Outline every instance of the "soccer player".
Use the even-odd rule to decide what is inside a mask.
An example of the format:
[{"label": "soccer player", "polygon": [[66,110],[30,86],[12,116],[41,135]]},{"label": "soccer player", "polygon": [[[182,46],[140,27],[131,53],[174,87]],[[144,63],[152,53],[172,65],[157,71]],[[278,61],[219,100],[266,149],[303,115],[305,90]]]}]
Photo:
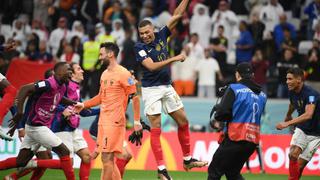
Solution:
[{"label": "soccer player", "polygon": [[117,63],[117,58],[119,51],[119,47],[113,43],[101,43],[99,58],[101,62],[108,65],[107,69],[103,73],[100,80],[100,90],[98,95],[83,103],[79,103],[75,106],[77,111],[81,110],[83,108],[87,108],[100,105],[100,116],[98,124],[97,151],[101,153],[103,166],[102,175],[102,179],[107,180],[115,179],[116,180],[121,179],[119,171],[114,161],[114,156],[122,152],[123,143],[125,136],[125,122],[126,124],[125,112],[129,95],[133,95],[134,123],[134,129],[137,134],[142,133],[142,127],[140,121],[140,103],[139,98],[136,94],[136,88],[134,80],[129,71]]},{"label": "soccer player", "polygon": [[11,85],[9,81],[7,80],[5,76],[3,76],[0,72],[0,92],[2,96],[2,100],[0,102],[0,138],[6,140],[13,140],[13,138],[5,133],[4,131],[3,133],[2,126],[3,120],[5,116],[8,112],[10,108],[13,105],[14,101],[17,91],[15,87]]},{"label": "soccer player", "polygon": [[171,179],[166,169],[164,161],[160,142],[161,126],[161,111],[163,106],[165,112],[169,114],[174,119],[178,126],[178,137],[183,153],[183,165],[186,170],[196,167],[202,167],[208,164],[205,162],[199,161],[191,157],[190,148],[189,124],[184,110],[182,102],[177,94],[171,85],[171,79],[168,65],[174,62],[179,61],[183,62],[185,60],[186,56],[182,54],[170,58],[167,49],[167,39],[178,22],[181,18],[188,4],[189,0],[183,0],[175,10],[173,15],[167,24],[167,25],[160,29],[160,31],[155,33],[153,24],[148,20],[142,20],[139,24],[138,29],[141,42],[135,43],[136,60],[142,64],[143,75],[142,82],[142,98],[145,105],[145,109],[144,112],[148,118],[151,124],[151,145],[158,167],[158,172],[161,178],[166,179]]},{"label": "soccer player", "polygon": [[[0,162],[0,170],[18,167],[25,167],[34,154],[34,153],[41,145],[52,150],[59,156],[61,167],[65,175],[68,180],[74,180],[75,178],[71,160],[69,156],[70,154],[69,150],[62,142],[49,128],[53,120],[56,109],[60,102],[67,105],[76,104],[72,101],[63,97],[66,90],[65,84],[69,79],[70,74],[71,76],[70,66],[64,62],[59,62],[54,67],[54,76],[51,77],[43,81],[38,82],[34,84],[27,84],[20,89],[17,97],[18,105],[18,111],[11,121],[10,124],[11,129],[8,133],[12,136],[19,122],[23,116],[23,105],[27,96],[33,94],[37,94],[38,96],[34,98],[27,120],[27,124],[25,129],[26,135],[21,145],[18,157],[14,158],[9,158]],[[37,160],[36,162],[38,167],[50,167],[50,163],[59,160],[51,160],[51,162],[47,162],[47,160]]]},{"label": "soccer player", "polygon": [[[298,68],[292,68],[287,71],[286,82],[288,86],[290,103],[288,109],[284,122],[281,122],[276,125],[277,130],[281,130],[295,124],[296,127],[290,143],[289,164],[289,180],[298,180],[302,173],[304,168],[311,159],[313,155],[319,147],[320,143],[320,107],[319,102],[320,94],[314,89],[304,84],[304,73],[302,69]],[[298,117],[292,119],[292,114],[296,109],[298,113]]]}]

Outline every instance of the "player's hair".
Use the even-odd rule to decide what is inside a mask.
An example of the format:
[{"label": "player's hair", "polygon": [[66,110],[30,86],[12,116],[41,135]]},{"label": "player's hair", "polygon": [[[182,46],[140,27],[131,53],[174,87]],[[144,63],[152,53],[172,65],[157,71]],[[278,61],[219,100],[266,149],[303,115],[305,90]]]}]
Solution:
[{"label": "player's hair", "polygon": [[105,48],[107,50],[111,50],[114,54],[115,57],[117,57],[119,53],[119,48],[117,44],[110,42],[104,42],[106,43],[102,43],[100,46],[100,48]]},{"label": "player's hair", "polygon": [[53,69],[55,74],[56,72],[57,74],[57,72],[60,68],[66,64],[68,63],[64,62],[59,62],[57,63],[56,63]]},{"label": "player's hair", "polygon": [[45,79],[47,79],[53,75],[54,75],[53,69],[49,68],[51,69],[46,70],[44,74]]},{"label": "player's hair", "polygon": [[298,77],[300,77],[303,81],[304,79],[304,72],[301,68],[297,67],[292,67],[294,68],[291,68],[287,70],[287,74],[289,74],[289,73],[293,75],[295,78]]},{"label": "player's hair", "polygon": [[138,27],[139,28],[146,27],[144,26],[151,25],[152,27],[152,22],[149,20],[145,19],[141,21],[140,20]]},{"label": "player's hair", "polygon": [[79,63],[71,62],[70,65],[72,73],[74,73],[75,72],[73,66]]}]

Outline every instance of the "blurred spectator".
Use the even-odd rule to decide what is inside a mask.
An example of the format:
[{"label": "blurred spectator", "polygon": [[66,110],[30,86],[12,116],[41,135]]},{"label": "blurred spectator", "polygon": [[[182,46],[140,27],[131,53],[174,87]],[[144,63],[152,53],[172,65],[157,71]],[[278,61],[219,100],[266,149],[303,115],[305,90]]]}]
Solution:
[{"label": "blurred spectator", "polygon": [[284,39],[279,49],[279,50],[283,50],[282,51],[286,49],[289,49],[295,53],[297,53],[298,42],[294,39],[291,37],[291,33],[289,28],[285,27],[282,28],[283,31],[283,35]]},{"label": "blurred spectator", "polygon": [[68,41],[64,38],[60,40],[59,47],[55,57],[56,59],[60,59],[60,58],[64,51],[64,48],[68,45]]},{"label": "blurred spectator", "polygon": [[74,52],[80,55],[80,60],[79,64],[82,64],[83,47],[83,46],[81,42],[81,40],[78,36],[74,36],[71,38],[71,42],[70,43],[72,47]]},{"label": "blurred spectator", "polygon": [[135,57],[134,46],[135,42],[132,39],[132,32],[129,28],[127,31],[126,29],[125,35],[126,37],[124,42],[123,43],[122,60],[120,64],[129,70],[133,70],[135,78],[138,80],[140,79],[139,75],[140,71],[140,65],[138,61],[136,61]]},{"label": "blurred spectator", "polygon": [[318,22],[315,27],[315,31],[314,34],[313,39],[315,39],[319,41],[320,41],[320,22]]},{"label": "blurred spectator", "polygon": [[194,33],[190,35],[190,42],[186,45],[190,48],[190,52],[189,56],[191,56],[198,60],[203,59],[204,57],[204,49],[199,42],[199,37],[197,33]]},{"label": "blurred spectator", "polygon": [[305,69],[306,75],[306,79],[305,83],[310,86],[317,90],[320,90],[320,54],[319,45],[319,41],[315,40],[314,41],[314,45],[312,49],[308,52],[308,57],[307,62],[304,69]]},{"label": "blurred spectator", "polygon": [[[37,21],[44,26],[49,26],[48,20],[49,22],[49,17],[48,10],[51,5],[52,5],[54,0],[33,0],[33,17],[35,18],[39,18],[35,21]],[[39,34],[40,39],[43,40],[41,36]]]},{"label": "blurred spectator", "polygon": [[58,27],[54,30],[51,32],[49,40],[49,46],[51,49],[51,53],[55,56],[57,56],[57,52],[59,48],[60,42],[63,39],[68,39],[69,34],[70,36],[70,32],[67,28],[67,19],[65,17],[61,17],[58,22]]},{"label": "blurred spectator", "polygon": [[261,47],[262,45],[263,38],[263,34],[265,29],[265,24],[260,21],[258,13],[253,13],[255,14],[252,14],[251,24],[249,25],[249,29],[252,35],[254,42],[257,47]]},{"label": "blurred spectator", "polygon": [[[125,32],[123,28],[123,23],[121,19],[117,19],[112,22],[112,29],[111,36],[114,37],[115,40],[117,45],[119,46],[120,52],[120,54],[123,48],[123,44],[125,39]],[[118,61],[121,60],[121,56],[118,56]]]},{"label": "blurred spectator", "polygon": [[39,48],[37,43],[35,42],[37,41],[29,41],[27,45],[26,52],[25,50],[25,55],[28,59],[29,60],[34,61],[38,61],[39,59]]},{"label": "blurred spectator", "polygon": [[208,47],[209,43],[210,35],[211,35],[209,30],[210,30],[212,26],[212,22],[211,22],[208,10],[208,7],[200,3],[196,5],[193,10],[193,15],[191,18],[189,27],[190,31],[190,33],[197,33],[199,36],[199,40],[200,44],[204,47]]},{"label": "blurred spectator", "polygon": [[[152,0],[146,0],[143,2],[143,6],[140,12],[140,16],[139,21],[143,20],[145,18],[149,17],[153,17],[154,15],[154,13],[153,8],[154,8]],[[158,25],[154,22],[151,22],[155,25],[153,26],[157,26]]]},{"label": "blurred spectator", "polygon": [[254,74],[254,78],[255,82],[261,85],[263,91],[267,94],[267,73],[269,65],[269,62],[264,57],[261,49],[256,49],[251,61],[253,69]]},{"label": "blurred spectator", "polygon": [[103,24],[104,23],[97,23],[95,26],[95,31],[96,37],[100,37],[100,36],[105,34],[105,28]]},{"label": "blurred spectator", "polygon": [[96,37],[96,38],[99,43],[110,42],[115,42],[116,40],[111,34],[112,29],[111,26],[107,25],[105,25],[105,31],[104,31],[105,33],[101,35]]},{"label": "blurred spectator", "polygon": [[81,20],[82,24],[86,24],[88,28],[89,27],[96,24],[98,21],[98,16],[97,16],[99,12],[98,7],[98,0],[82,0],[77,2],[78,4],[78,18]]},{"label": "blurred spectator", "polygon": [[[220,67],[226,67],[227,61],[227,54],[228,44],[228,40],[224,35],[224,28],[221,24],[218,28],[218,36],[211,39],[210,42],[210,47],[213,51],[215,59],[218,61]],[[226,75],[225,72],[226,68],[221,68],[223,76],[224,75]]]},{"label": "blurred spectator", "polygon": [[268,33],[273,32],[275,25],[277,25],[278,24],[280,15],[284,13],[283,7],[282,7],[280,3],[278,3],[278,0],[269,0],[269,2],[267,5],[263,6],[260,12],[260,19],[266,26],[266,32],[264,33]]},{"label": "blurred spectator", "polygon": [[116,1],[113,2],[112,7],[109,8],[104,12],[103,23],[107,25],[112,26],[112,21],[116,20],[117,19],[121,19],[123,22],[123,26],[126,30],[129,26],[128,19],[129,19],[131,15],[130,12],[124,10],[121,6],[121,2],[116,0]]},{"label": "blurred spectator", "polygon": [[202,97],[200,98],[206,97],[211,98],[215,97],[216,93],[215,91],[216,79],[216,74],[217,74],[220,81],[222,81],[223,77],[220,71],[220,69],[216,59],[212,58],[211,52],[209,49],[205,49],[205,58],[199,60],[196,66],[196,72],[197,70],[199,76],[198,87],[198,97]]},{"label": "blurred spectator", "polygon": [[173,84],[176,91],[179,96],[192,96],[194,95],[195,87],[195,68],[199,60],[199,59],[194,58],[196,57],[191,55],[191,49],[187,44],[182,51],[186,54],[186,58],[184,62],[177,62],[172,65],[172,70]]},{"label": "blurred spectator", "polygon": [[41,23],[41,21],[37,20],[33,20],[32,23],[31,29],[32,33],[38,34],[37,35],[39,38],[39,40],[43,40],[47,41],[48,39],[48,35],[45,29],[45,28]]},{"label": "blurred spectator", "polygon": [[234,1],[230,1],[230,8],[235,14],[240,15],[248,15],[248,12],[246,8],[245,7],[245,2],[248,0],[232,0]]},{"label": "blurred spectator", "polygon": [[2,53],[0,53],[0,73],[4,75],[5,77],[8,68],[9,66],[9,62],[5,60],[5,59]]},{"label": "blurred spectator", "polygon": [[79,20],[75,21],[74,20],[72,27],[72,29],[68,37],[69,38],[68,41],[72,41],[71,40],[74,36],[78,36],[81,40],[84,38],[84,32],[85,34],[83,24],[82,25],[81,21],[77,21]]},{"label": "blurred spectator", "polygon": [[251,34],[248,30],[248,26],[246,22],[242,21],[241,20],[239,27],[240,32],[240,36],[236,43],[236,64],[238,64],[243,62],[247,62],[251,61],[252,57],[253,50],[254,46],[254,42]]},{"label": "blurred spectator", "polygon": [[39,59],[46,63],[49,63],[53,61],[53,57],[52,54],[47,51],[47,45],[46,41],[40,41],[39,46]]},{"label": "blurred spectator", "polygon": [[229,41],[233,35],[238,34],[237,32],[238,32],[237,26],[239,21],[235,13],[230,10],[229,9],[229,5],[227,1],[223,0],[222,0],[219,2],[219,6],[218,8],[213,14],[211,18],[211,22],[212,21],[214,25],[212,35],[212,37],[217,37],[218,35],[218,28],[221,24],[224,27],[225,31],[225,35]]},{"label": "blurred spectator", "polygon": [[80,61],[80,57],[79,54],[75,53],[73,50],[72,46],[69,44],[67,44],[64,48],[64,53],[61,55],[60,60],[60,61],[69,63],[69,64],[73,62],[73,63],[77,63],[77,65]]},{"label": "blurred spectator", "polygon": [[299,64],[295,56],[293,51],[289,49],[285,49],[284,52],[283,57],[277,62],[278,74],[279,80],[277,93],[277,97],[280,98],[286,98],[288,95],[288,90],[286,82],[286,76],[288,69],[295,67],[299,67]]},{"label": "blurred spectator", "polygon": [[31,35],[31,29],[29,25],[24,23],[22,20],[18,19],[17,19],[13,21],[12,30],[12,38],[13,36],[14,40],[22,42],[21,43],[21,44],[22,49],[20,50],[24,50],[26,48],[27,42],[27,38],[30,33]]},{"label": "blurred spectator", "polygon": [[87,94],[91,97],[95,96],[96,90],[98,86],[93,86],[92,83],[93,79],[95,75],[95,65],[97,64],[99,56],[100,44],[98,41],[95,41],[95,32],[90,30],[89,35],[89,40],[84,43],[83,46],[83,58],[82,67],[84,71],[83,89],[82,89],[81,93],[82,98],[86,98]]},{"label": "blurred spectator", "polygon": [[279,18],[280,22],[278,25],[276,25],[273,32],[276,44],[279,49],[281,48],[281,44],[282,44],[284,40],[284,36],[283,29],[285,28],[289,30],[290,31],[290,35],[291,39],[295,40],[296,38],[296,31],[295,27],[291,23],[287,22],[287,18],[286,14],[281,14]]},{"label": "blurred spectator", "polygon": [[171,32],[170,40],[168,42],[168,50],[170,57],[176,56],[176,55],[180,54],[180,53],[182,49],[183,41],[182,37],[181,39],[178,33],[177,28],[174,28]]},{"label": "blurred spectator", "polygon": [[307,37],[310,41],[312,39],[314,31],[313,32],[313,27],[315,27],[315,26],[320,19],[320,0],[315,0],[310,3],[310,4],[305,7],[304,12],[304,13],[308,15],[308,20],[307,33]]},{"label": "blurred spectator", "polygon": [[11,49],[7,51],[4,51],[3,54],[4,58],[10,62],[13,58],[21,56],[20,55],[20,51],[17,50],[17,46],[17,42],[14,41],[13,38],[9,38],[7,42],[8,44],[15,43],[16,45],[16,46],[15,46]]}]

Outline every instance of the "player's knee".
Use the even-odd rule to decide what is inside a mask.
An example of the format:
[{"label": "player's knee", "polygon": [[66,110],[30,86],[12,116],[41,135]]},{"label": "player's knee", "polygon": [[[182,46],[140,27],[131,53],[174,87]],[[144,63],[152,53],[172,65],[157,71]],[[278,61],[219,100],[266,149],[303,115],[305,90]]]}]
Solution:
[{"label": "player's knee", "polygon": [[61,143],[59,146],[55,147],[52,148],[52,149],[59,157],[63,156],[70,155],[70,151],[69,150],[65,144]]},{"label": "player's knee", "polygon": [[91,157],[89,153],[86,153],[82,155],[81,160],[82,162],[86,163],[90,163],[91,159]]},{"label": "player's knee", "polygon": [[300,156],[296,153],[292,152],[290,153],[289,154],[289,159],[292,161],[297,161],[298,160],[298,156]]}]

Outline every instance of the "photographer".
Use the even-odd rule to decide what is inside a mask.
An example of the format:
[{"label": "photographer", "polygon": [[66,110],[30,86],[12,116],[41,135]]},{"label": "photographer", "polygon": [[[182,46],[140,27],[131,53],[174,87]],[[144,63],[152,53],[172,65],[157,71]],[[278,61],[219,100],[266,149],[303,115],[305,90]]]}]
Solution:
[{"label": "photographer", "polygon": [[[210,123],[213,128],[224,129],[224,138],[213,156],[212,160],[208,169],[208,180],[216,180],[221,178],[221,176],[226,175],[227,179],[231,180],[240,180],[244,178],[240,175],[240,171],[246,161],[254,151],[256,146],[259,144],[260,136],[260,119],[266,103],[266,95],[261,90],[260,86],[253,82],[253,73],[251,65],[248,63],[241,63],[237,66],[235,75],[237,83],[230,85],[222,97],[221,102],[214,107],[215,112],[213,120]],[[221,122],[225,122],[226,126],[225,128],[221,127]]]}]

